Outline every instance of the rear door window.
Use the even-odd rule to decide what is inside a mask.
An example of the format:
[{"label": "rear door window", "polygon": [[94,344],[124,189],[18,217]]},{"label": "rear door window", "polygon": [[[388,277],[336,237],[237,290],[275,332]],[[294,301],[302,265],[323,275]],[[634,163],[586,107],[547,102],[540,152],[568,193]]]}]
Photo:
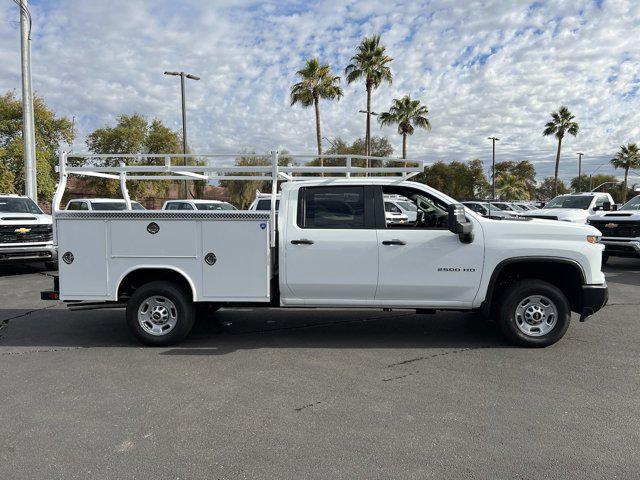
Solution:
[{"label": "rear door window", "polygon": [[366,228],[365,215],[365,186],[353,186],[345,187],[337,186],[335,187],[309,187],[301,190],[302,200],[301,210],[298,217],[298,225],[302,228],[329,229],[351,229]]}]

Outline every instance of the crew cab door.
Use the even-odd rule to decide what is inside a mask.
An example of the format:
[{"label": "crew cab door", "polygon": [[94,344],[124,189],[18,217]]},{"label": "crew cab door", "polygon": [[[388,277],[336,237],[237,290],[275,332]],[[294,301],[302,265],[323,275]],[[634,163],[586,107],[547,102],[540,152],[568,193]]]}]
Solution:
[{"label": "crew cab door", "polygon": [[280,236],[280,242],[284,242],[280,251],[285,254],[280,263],[281,267],[282,300],[284,304],[339,305],[367,305],[373,301],[377,284],[378,264],[377,237],[374,222],[372,192],[369,187],[358,185],[305,187],[299,188],[297,204],[286,204],[289,210],[286,219],[285,234]]},{"label": "crew cab door", "polygon": [[[474,239],[472,243],[462,243],[457,235],[447,229],[447,204],[424,191],[408,187],[382,186],[374,193],[378,236],[379,278],[375,299],[377,304],[393,306],[432,306],[467,307],[471,305],[480,285],[484,255],[484,241],[479,222],[470,217],[474,225]],[[405,224],[396,224],[386,221],[377,212],[382,208],[383,194],[404,195],[419,207],[418,221]]]}]

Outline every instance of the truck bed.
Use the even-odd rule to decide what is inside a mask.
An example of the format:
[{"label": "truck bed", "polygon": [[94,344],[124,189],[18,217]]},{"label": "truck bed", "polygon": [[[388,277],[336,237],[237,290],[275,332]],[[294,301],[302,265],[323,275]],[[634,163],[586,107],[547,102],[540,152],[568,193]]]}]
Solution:
[{"label": "truck bed", "polygon": [[271,257],[269,244],[270,212],[222,211],[61,211],[55,213],[54,222],[60,257],[60,299],[68,300],[114,301],[118,299],[118,288],[127,275],[139,269],[170,269],[182,275],[191,287],[194,301],[217,302],[266,302],[270,301]]}]

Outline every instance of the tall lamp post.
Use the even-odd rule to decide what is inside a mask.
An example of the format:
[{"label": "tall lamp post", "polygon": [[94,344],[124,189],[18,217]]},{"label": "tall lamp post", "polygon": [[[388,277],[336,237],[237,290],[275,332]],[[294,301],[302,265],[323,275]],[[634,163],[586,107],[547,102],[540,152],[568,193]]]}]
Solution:
[{"label": "tall lamp post", "polygon": [[581,176],[582,156],[585,155],[581,152],[577,152],[579,162],[578,169],[578,192],[579,194],[582,190],[582,180]]},{"label": "tall lamp post", "polygon": [[27,4],[27,0],[13,0],[19,6],[20,12],[21,52],[22,82],[23,131],[25,194],[37,203],[36,155],[35,148],[35,136],[34,115],[32,91],[31,60],[31,15]]},{"label": "tall lamp post", "polygon": [[[181,94],[182,122],[183,154],[187,155],[187,141],[186,118],[185,86],[185,78],[195,80],[200,80],[200,77],[183,72],[179,72],[165,71],[164,74],[171,76],[180,76]],[[189,193],[187,179],[184,182],[184,199],[188,198]],[[184,156],[184,166],[187,166],[187,160]]]},{"label": "tall lamp post", "polygon": [[492,141],[492,201],[495,201],[495,149],[496,141],[499,141],[499,138],[493,136],[487,138]]}]

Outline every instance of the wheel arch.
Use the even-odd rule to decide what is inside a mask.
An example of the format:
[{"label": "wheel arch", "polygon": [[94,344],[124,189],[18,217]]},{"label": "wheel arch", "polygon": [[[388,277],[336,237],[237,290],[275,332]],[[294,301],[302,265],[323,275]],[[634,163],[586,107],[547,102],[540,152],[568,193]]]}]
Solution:
[{"label": "wheel arch", "polygon": [[496,294],[496,288],[512,281],[529,278],[537,278],[548,282],[558,287],[567,297],[571,305],[572,311],[578,311],[580,304],[579,294],[581,285],[586,284],[586,274],[578,262],[572,259],[553,257],[515,257],[503,260],[497,264],[492,273],[488,284],[486,296],[480,308],[485,315],[490,315],[494,304],[501,294]]},{"label": "wheel arch", "polygon": [[144,284],[153,281],[163,280],[172,282],[184,288],[187,293],[191,295],[192,301],[196,301],[196,288],[192,279],[182,270],[176,267],[159,265],[138,265],[127,270],[121,275],[117,283],[117,287],[115,291],[116,302],[123,296],[130,295],[135,289]]}]

